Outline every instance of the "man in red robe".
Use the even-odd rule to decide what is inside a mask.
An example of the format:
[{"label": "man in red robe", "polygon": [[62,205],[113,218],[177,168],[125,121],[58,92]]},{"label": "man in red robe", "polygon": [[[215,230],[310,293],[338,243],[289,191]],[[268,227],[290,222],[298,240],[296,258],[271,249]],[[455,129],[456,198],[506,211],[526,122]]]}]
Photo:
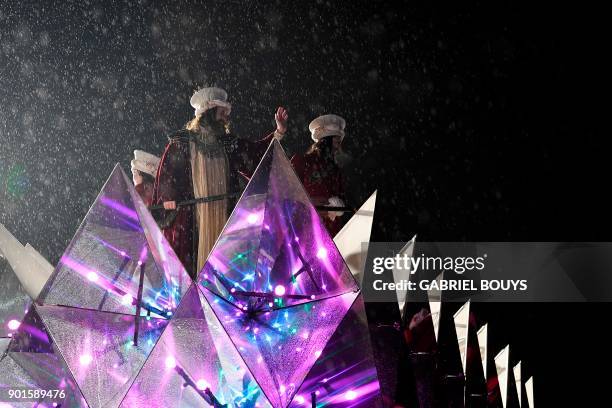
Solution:
[{"label": "man in red robe", "polygon": [[[341,144],[344,137],[345,120],[337,115],[330,114],[318,117],[310,123],[309,128],[314,143],[304,155],[295,155],[292,159],[292,163],[297,174],[301,180],[314,205],[319,206],[344,207],[345,189],[345,181],[343,173],[336,159],[341,150]],[[334,211],[325,211],[320,213],[326,227],[333,238],[342,228],[342,212]]]},{"label": "man in red robe", "polygon": [[[288,116],[284,108],[278,108],[275,117],[277,129],[264,138],[255,142],[238,138],[228,132],[228,125],[231,106],[227,100],[227,93],[219,88],[204,88],[197,91],[190,101],[195,110],[195,118],[170,138],[161,159],[156,181],[153,198],[154,204],[162,205],[167,210],[160,222],[164,234],[188,272],[194,278],[202,268],[234,205],[236,196],[227,198],[228,194],[240,193],[244,188],[247,178],[255,168],[273,138],[281,139],[285,133]],[[212,196],[226,196],[219,200],[184,206],[176,205],[185,201]]]}]

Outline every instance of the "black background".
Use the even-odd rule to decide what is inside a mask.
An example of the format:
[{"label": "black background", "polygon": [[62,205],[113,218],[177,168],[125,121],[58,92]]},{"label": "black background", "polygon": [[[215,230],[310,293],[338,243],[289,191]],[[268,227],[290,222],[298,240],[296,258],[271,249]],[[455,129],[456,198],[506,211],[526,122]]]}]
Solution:
[{"label": "black background", "polygon": [[[284,2],[264,1],[160,2],[78,1],[12,2],[0,0],[0,220],[23,242],[30,242],[53,262],[57,261],[116,161],[127,170],[134,147],[160,154],[168,134],[191,118],[190,95],[200,85],[219,85],[228,90],[233,106],[234,131],[244,137],[260,137],[273,128],[273,112],[278,105],[287,106],[292,120],[284,145],[290,153],[303,150],[310,144],[306,125],[314,116],[332,111],[347,118],[345,149],[354,158],[348,169],[353,205],[357,205],[376,188],[379,192],[373,240],[402,242],[418,232],[420,240],[519,241],[610,241],[609,156],[606,141],[607,99],[605,13],[586,4],[565,5],[555,2],[468,1],[464,2]],[[537,406],[599,406],[586,401],[605,401],[607,389],[593,369],[606,366],[605,328],[609,306],[604,304],[492,305],[487,312],[498,349],[510,342],[535,378]]]}]

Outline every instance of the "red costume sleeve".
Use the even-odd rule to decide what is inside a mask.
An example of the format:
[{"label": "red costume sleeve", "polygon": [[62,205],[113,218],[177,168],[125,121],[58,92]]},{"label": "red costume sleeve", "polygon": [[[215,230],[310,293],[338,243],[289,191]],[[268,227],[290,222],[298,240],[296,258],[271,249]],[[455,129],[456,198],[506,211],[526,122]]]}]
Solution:
[{"label": "red costume sleeve", "polygon": [[[160,205],[167,201],[174,201],[178,203],[194,198],[191,177],[191,161],[190,144],[188,138],[179,136],[172,139],[165,149],[160,161],[153,196],[153,205]],[[153,214],[163,231],[164,235],[191,276],[195,276],[194,264],[193,259],[194,247],[198,241],[194,239],[193,220],[193,211],[192,206],[185,206],[173,211],[160,210]]]},{"label": "red costume sleeve", "polygon": [[193,189],[191,183],[191,164],[189,143],[184,141],[177,140],[168,144],[161,158],[156,179],[156,183],[153,200],[155,204],[161,204],[167,201],[181,201],[188,200],[193,198]]}]

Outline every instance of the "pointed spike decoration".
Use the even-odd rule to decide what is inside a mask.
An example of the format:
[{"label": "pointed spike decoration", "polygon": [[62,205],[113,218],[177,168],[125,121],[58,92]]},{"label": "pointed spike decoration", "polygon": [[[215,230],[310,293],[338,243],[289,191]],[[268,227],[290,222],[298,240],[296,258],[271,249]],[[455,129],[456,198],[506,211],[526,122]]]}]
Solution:
[{"label": "pointed spike decoration", "polygon": [[283,306],[295,305],[358,290],[358,285],[331,238],[278,141],[272,141],[230,217],[198,278],[199,284],[239,307],[243,305],[261,311],[276,308],[281,298]]},{"label": "pointed spike decoration", "polygon": [[161,318],[171,315],[191,281],[189,277],[129,180],[121,168],[117,164],[86,216],[37,300],[41,304],[67,306],[133,315],[136,311],[140,271],[144,269],[145,277],[141,302],[144,307],[140,310],[144,314],[154,314]]},{"label": "pointed spike decoration", "polygon": [[189,288],[169,325],[163,333],[150,356],[121,404],[121,407],[145,406],[156,408],[175,406],[198,406],[206,407],[211,405],[211,399],[205,389],[209,389],[216,400],[229,406],[270,407],[269,403],[226,332],[197,286],[193,285]]},{"label": "pointed spike decoration", "polygon": [[501,396],[503,408],[506,408],[507,404],[508,390],[508,383],[509,377],[508,373],[509,367],[509,362],[510,346],[508,345],[497,354],[494,359],[495,365]]},{"label": "pointed spike decoration", "polygon": [[535,408],[534,394],[534,390],[533,377],[530,377],[525,383],[526,394],[529,408]]},{"label": "pointed spike decoration", "polygon": [[[428,291],[428,295],[430,310],[436,341],[438,341],[438,335],[440,326],[441,312],[442,291],[438,289],[432,289]],[[439,284],[443,277],[443,271],[436,278],[438,285],[435,287],[440,287]]]},{"label": "pointed spike decoration", "polygon": [[[394,268],[392,272],[394,280],[394,282],[398,283],[402,281],[409,281],[411,276],[411,263],[409,263],[409,268],[405,269],[398,269]],[[411,240],[406,243],[399,252],[398,255],[402,257],[406,256],[410,258],[413,256],[414,247],[416,239],[416,234]],[[396,289],[396,295],[400,312],[402,315],[404,312],[404,307],[407,300],[408,290],[406,289]]]},{"label": "pointed spike decoration", "polygon": [[519,361],[513,368],[514,377],[518,398],[519,408],[522,406],[522,379],[521,362]]},{"label": "pointed spike decoration", "polygon": [[485,324],[478,330],[477,335],[480,353],[481,361],[483,369],[484,380],[487,381],[487,365],[488,361],[487,356],[488,356],[487,352],[488,344],[488,324]]},{"label": "pointed spike decoration", "polygon": [[469,325],[470,309],[470,301],[468,301],[455,313],[453,317],[454,323],[458,344],[458,346],[461,358],[461,362],[464,375],[466,374],[466,365],[468,342]]},{"label": "pointed spike decoration", "polygon": [[37,297],[50,275],[48,264],[43,264],[40,258],[44,259],[28,243],[25,247],[0,223],[0,253],[3,253],[21,284],[30,297],[34,299]]},{"label": "pointed spike decoration", "polygon": [[377,194],[376,190],[362,205],[358,210],[347,222],[334,238],[334,242],[343,258],[347,263],[352,273],[361,286],[362,284],[368,245],[370,240],[372,226]]},{"label": "pointed spike decoration", "polygon": [[[306,400],[306,395],[295,395],[360,293],[354,277],[328,233],[279,143],[272,141],[230,217],[197,280],[200,291],[272,407],[285,408],[294,401]],[[350,400],[362,400],[351,392],[348,396]]]},{"label": "pointed spike decoration", "polygon": [[26,243],[25,248],[26,252],[37,262],[40,267],[44,272],[45,276],[49,277],[52,273],[54,269],[53,265],[36,250],[30,243]]},{"label": "pointed spike decoration", "polygon": [[[5,338],[3,344],[8,342],[10,338],[18,329],[23,319],[30,308],[32,301],[24,284],[33,283],[36,287],[36,274],[38,271],[32,259],[25,253],[25,249],[0,223],[0,279],[1,293],[8,296],[0,299],[0,338]],[[4,351],[0,351],[1,356]]]},{"label": "pointed spike decoration", "polygon": [[77,384],[90,407],[117,407],[124,398],[178,306],[182,297],[192,282],[123,170],[117,165],[89,210],[53,273],[38,297],[36,309]]},{"label": "pointed spike decoration", "polygon": [[306,406],[310,395],[315,394],[317,406],[356,407],[379,407],[383,405],[379,395],[380,387],[377,376],[365,311],[363,296],[359,295],[327,344],[324,349],[316,352],[319,357],[289,406],[298,408]]}]

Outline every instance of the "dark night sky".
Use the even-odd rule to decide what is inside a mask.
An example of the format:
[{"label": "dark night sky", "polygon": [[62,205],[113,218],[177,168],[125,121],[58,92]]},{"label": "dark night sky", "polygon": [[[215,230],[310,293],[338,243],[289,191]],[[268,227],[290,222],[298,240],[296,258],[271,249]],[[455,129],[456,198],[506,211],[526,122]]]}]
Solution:
[{"label": "dark night sky", "polygon": [[[399,242],[417,233],[425,240],[610,240],[609,198],[603,196],[600,175],[609,173],[598,118],[605,118],[601,98],[605,70],[596,57],[603,51],[602,14],[588,8],[574,9],[554,3],[478,2],[388,2],[366,1],[337,2],[211,1],[204,2],[102,1],[0,1],[0,221],[24,243],[29,242],[51,261],[57,261],[116,161],[128,171],[133,148],[140,148],[159,154],[169,133],[181,127],[193,114],[188,100],[194,89],[205,84],[225,87],[233,104],[233,128],[241,137],[261,137],[273,128],[273,112],[279,104],[288,108],[292,122],[284,146],[293,153],[309,146],[308,122],[319,114],[334,112],[348,119],[345,149],[354,157],[349,172],[352,202],[356,206],[376,188],[380,193],[373,239]],[[566,353],[564,325],[579,319],[584,327],[598,321],[592,306],[522,306],[500,311],[500,315],[531,328],[536,343],[530,349],[524,336],[508,330],[507,336],[532,360],[540,358],[542,368],[557,352]],[[543,374],[541,399],[559,383]],[[544,341],[537,333],[549,333]]]}]

